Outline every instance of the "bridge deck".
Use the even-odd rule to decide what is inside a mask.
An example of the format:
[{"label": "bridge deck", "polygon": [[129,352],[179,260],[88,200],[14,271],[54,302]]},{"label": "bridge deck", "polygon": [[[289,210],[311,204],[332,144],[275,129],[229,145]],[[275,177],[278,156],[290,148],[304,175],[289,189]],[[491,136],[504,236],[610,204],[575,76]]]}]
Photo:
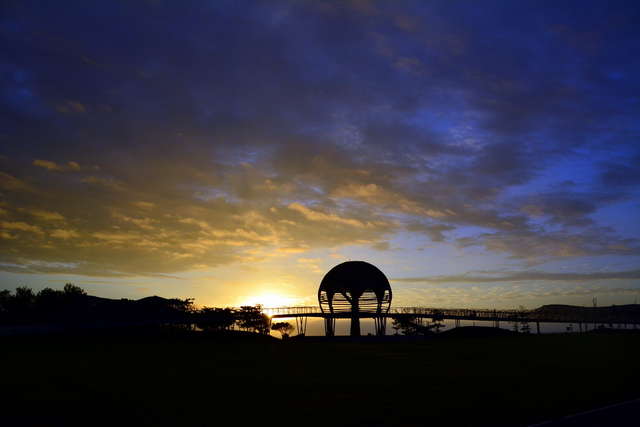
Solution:
[{"label": "bridge deck", "polygon": [[[418,307],[393,307],[389,312],[382,314],[383,317],[404,317],[427,318],[442,320],[449,319],[454,320],[491,321],[495,322],[504,321],[559,323],[601,323],[640,325],[640,316],[627,314],[613,313],[595,308],[579,308],[582,310],[556,310],[552,312],[536,310],[451,309]],[[262,309],[273,318],[287,318],[310,317],[344,319],[348,319],[352,317],[351,313],[332,314],[320,312],[317,307],[279,307]],[[371,312],[360,312],[358,318],[374,318],[382,316]]]}]

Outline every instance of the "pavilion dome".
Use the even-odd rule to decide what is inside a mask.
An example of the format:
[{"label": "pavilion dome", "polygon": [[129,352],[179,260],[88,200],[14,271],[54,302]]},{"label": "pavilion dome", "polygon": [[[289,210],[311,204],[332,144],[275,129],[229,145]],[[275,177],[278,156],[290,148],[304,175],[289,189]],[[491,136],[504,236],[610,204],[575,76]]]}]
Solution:
[{"label": "pavilion dome", "polygon": [[351,311],[354,299],[358,304],[356,309],[361,312],[387,312],[391,301],[391,286],[385,274],[375,266],[365,261],[348,261],[337,265],[327,272],[320,284],[318,294],[320,306],[323,312],[340,312]]}]

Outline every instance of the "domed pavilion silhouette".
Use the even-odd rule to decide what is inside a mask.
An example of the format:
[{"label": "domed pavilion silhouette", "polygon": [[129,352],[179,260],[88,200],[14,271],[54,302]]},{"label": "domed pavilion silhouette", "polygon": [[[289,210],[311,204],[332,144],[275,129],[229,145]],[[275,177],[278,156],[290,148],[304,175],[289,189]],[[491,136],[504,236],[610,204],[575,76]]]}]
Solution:
[{"label": "domed pavilion silhouette", "polygon": [[327,335],[333,335],[335,331],[335,317],[351,317],[351,327],[350,332],[352,336],[360,336],[360,316],[374,317],[377,334],[383,335],[386,323],[386,315],[390,308],[392,297],[392,291],[388,280],[384,273],[372,264],[362,261],[347,261],[332,268],[322,279],[318,292],[318,299],[321,311],[330,315],[325,317],[325,324]]}]

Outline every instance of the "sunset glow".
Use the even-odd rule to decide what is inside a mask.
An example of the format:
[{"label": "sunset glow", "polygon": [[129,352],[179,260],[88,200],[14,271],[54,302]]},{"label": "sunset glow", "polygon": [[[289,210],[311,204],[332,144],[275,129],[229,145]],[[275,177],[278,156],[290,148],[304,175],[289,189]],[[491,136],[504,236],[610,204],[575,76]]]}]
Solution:
[{"label": "sunset glow", "polygon": [[252,296],[242,301],[238,306],[249,305],[260,305],[266,308],[270,308],[300,305],[302,301],[298,298],[294,298],[279,294],[275,293],[266,293]]}]

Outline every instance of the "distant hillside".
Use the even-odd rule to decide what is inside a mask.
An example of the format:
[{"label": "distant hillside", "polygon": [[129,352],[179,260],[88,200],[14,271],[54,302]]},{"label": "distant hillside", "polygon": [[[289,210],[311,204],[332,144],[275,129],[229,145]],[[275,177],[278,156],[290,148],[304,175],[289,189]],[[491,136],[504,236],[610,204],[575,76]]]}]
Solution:
[{"label": "distant hillside", "polygon": [[154,296],[143,298],[138,300],[120,299],[112,299],[94,296],[81,292],[73,294],[52,290],[46,290],[36,294],[29,291],[22,291],[21,295],[17,296],[4,294],[4,298],[0,303],[0,325],[27,325],[41,324],[74,326],[130,324],[179,322],[187,318],[192,308],[190,300],[170,299]]},{"label": "distant hillside", "polygon": [[615,323],[636,322],[640,322],[640,304],[615,305],[611,306],[591,307],[553,304],[551,305],[545,305],[533,310],[532,313],[545,317],[564,318],[568,319],[581,318],[585,318],[598,323]]}]

